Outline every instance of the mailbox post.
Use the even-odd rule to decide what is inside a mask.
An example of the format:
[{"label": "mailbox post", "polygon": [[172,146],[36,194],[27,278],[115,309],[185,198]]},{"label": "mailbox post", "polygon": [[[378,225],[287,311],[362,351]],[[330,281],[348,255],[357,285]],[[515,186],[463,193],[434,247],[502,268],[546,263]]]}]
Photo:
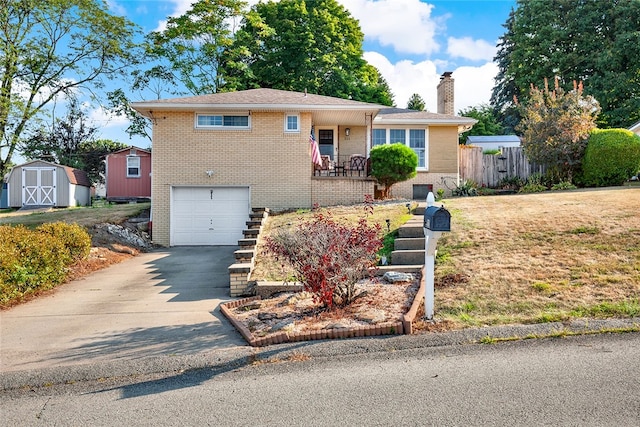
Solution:
[{"label": "mailbox post", "polygon": [[442,206],[440,207],[434,206],[435,198],[432,192],[429,192],[426,200],[426,204],[423,227],[425,238],[425,271],[426,275],[425,280],[425,318],[429,320],[433,319],[434,311],[434,272],[436,245],[443,232],[450,232],[451,214]]}]

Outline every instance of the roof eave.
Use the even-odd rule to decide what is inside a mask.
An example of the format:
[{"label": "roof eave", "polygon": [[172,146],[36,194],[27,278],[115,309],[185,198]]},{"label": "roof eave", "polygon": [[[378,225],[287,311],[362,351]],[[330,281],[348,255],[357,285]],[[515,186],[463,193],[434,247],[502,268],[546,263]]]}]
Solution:
[{"label": "roof eave", "polygon": [[298,111],[302,112],[325,111],[335,110],[340,111],[358,111],[369,112],[376,114],[384,106],[370,105],[321,105],[315,104],[311,105],[305,104],[212,104],[208,103],[200,104],[162,103],[156,103],[138,102],[136,103],[131,103],[131,107],[146,117],[149,117],[149,113],[153,111],[219,111],[223,110],[236,111]]},{"label": "roof eave", "polygon": [[477,123],[477,120],[473,119],[464,120],[458,119],[411,119],[407,118],[403,119],[387,119],[376,117],[374,120],[374,124],[389,125],[403,125],[420,124],[431,125],[438,126],[436,125],[449,126],[453,125],[466,126],[471,126]]}]

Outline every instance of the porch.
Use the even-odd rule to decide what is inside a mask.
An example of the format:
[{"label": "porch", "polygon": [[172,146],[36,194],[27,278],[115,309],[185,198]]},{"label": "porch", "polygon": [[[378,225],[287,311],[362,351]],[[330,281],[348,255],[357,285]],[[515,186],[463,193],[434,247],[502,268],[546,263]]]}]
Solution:
[{"label": "porch", "polygon": [[351,154],[349,155],[335,156],[335,159],[328,155],[321,155],[321,164],[313,164],[313,176],[338,177],[365,177],[370,176],[371,168],[370,158],[368,158],[364,155],[360,154]]}]

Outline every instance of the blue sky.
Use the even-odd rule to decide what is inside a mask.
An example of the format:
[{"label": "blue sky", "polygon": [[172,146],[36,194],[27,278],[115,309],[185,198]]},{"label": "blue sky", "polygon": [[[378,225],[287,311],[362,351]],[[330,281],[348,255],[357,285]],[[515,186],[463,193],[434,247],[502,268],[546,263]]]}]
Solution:
[{"label": "blue sky", "polygon": [[[483,103],[488,103],[497,67],[492,61],[496,51],[496,43],[504,31],[503,25],[516,1],[510,0],[338,0],[358,20],[365,35],[364,58],[378,68],[391,87],[397,107],[406,107],[409,97],[414,93],[421,95],[429,111],[436,111],[436,88],[440,75],[445,71],[452,71],[455,82],[455,111]],[[112,12],[126,17],[139,25],[146,31],[162,29],[168,16],[178,16],[187,11],[194,0],[107,0]],[[114,139],[127,143],[147,147],[149,143],[143,140],[130,140],[123,130],[127,125],[120,120],[110,119],[97,109],[91,117],[103,128],[102,137]],[[258,0],[249,0],[253,5]]]}]

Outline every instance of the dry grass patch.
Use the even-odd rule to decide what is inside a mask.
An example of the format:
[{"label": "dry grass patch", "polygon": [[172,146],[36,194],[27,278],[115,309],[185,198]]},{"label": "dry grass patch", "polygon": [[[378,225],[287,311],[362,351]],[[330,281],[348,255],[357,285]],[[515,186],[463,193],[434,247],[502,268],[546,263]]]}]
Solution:
[{"label": "dry grass patch", "polygon": [[436,315],[449,321],[452,327],[514,323],[530,323],[565,320],[574,317],[607,317],[640,315],[640,200],[640,190],[627,188],[615,189],[451,199],[445,203],[453,213],[452,232],[444,235],[439,242],[439,263],[436,267],[436,282],[454,272],[470,279],[460,286],[443,286],[436,289]]},{"label": "dry grass patch", "polygon": [[142,212],[150,208],[150,203],[133,203],[131,204],[121,204],[105,205],[97,207],[58,208],[45,212],[15,211],[5,210],[0,210],[0,224],[12,225],[15,224],[22,224],[28,227],[39,225],[46,222],[58,222],[75,223],[88,228],[96,224],[105,223],[119,224],[129,218],[135,217]]},{"label": "dry grass patch", "polygon": [[[398,203],[375,204],[373,214],[366,218],[370,224],[380,224],[381,237],[390,234],[412,217],[406,206],[406,202]],[[258,243],[256,251],[259,255],[256,260],[256,265],[251,277],[255,280],[278,281],[290,279],[291,271],[286,268],[269,253],[264,249],[263,240]],[[301,210],[293,212],[271,214],[260,236],[266,236],[284,227],[292,227],[303,221],[311,220],[314,212],[310,210]],[[336,221],[356,224],[359,219],[365,216],[364,206],[339,206],[319,209],[318,212],[330,212]],[[387,218],[390,222],[387,227]],[[411,206],[416,207],[415,202]]]}]

